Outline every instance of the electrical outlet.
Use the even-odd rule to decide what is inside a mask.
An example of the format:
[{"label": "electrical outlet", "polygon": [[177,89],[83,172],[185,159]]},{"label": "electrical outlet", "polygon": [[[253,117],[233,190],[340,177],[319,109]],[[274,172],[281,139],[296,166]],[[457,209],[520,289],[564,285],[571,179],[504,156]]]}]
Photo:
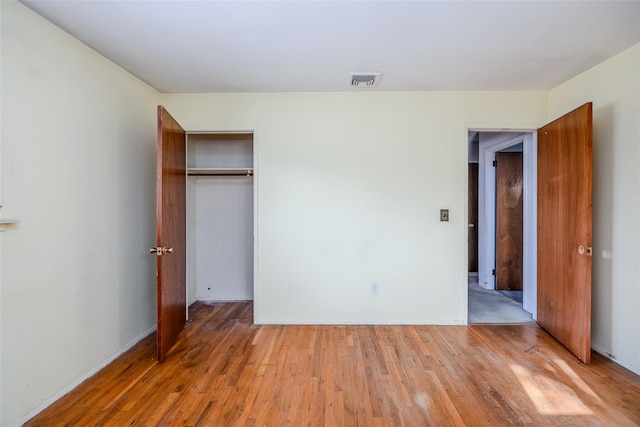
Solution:
[{"label": "electrical outlet", "polygon": [[443,222],[448,222],[449,220],[449,210],[447,209],[441,209],[440,212],[440,221]]},{"label": "electrical outlet", "polygon": [[371,286],[371,295],[378,295],[379,293],[379,287],[378,283],[372,283]]}]

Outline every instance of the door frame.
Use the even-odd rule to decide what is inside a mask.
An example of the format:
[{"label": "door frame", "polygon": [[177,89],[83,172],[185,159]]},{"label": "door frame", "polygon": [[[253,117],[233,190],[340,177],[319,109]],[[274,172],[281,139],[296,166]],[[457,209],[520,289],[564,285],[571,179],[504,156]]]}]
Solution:
[{"label": "door frame", "polygon": [[[480,144],[479,148],[478,197],[478,281],[480,286],[489,289],[495,289],[495,276],[491,273],[495,266],[495,248],[496,225],[495,202],[496,198],[495,187],[496,179],[493,164],[497,152],[519,143],[523,143],[523,172],[524,176],[523,207],[523,308],[532,315],[533,319],[537,319],[537,172],[537,129],[528,129],[488,128],[468,127],[465,134],[465,141],[468,145],[468,132],[502,132],[506,134],[519,133],[520,135],[507,137],[484,146]],[[468,189],[465,187],[465,197],[468,198]],[[469,162],[469,149],[467,153],[466,163]],[[468,324],[468,302],[466,302],[467,318]],[[466,212],[467,220],[464,225],[468,224],[468,215]]]},{"label": "door frame", "polygon": [[[185,148],[188,156],[188,136],[196,134],[235,134],[242,133],[246,134],[251,133],[253,136],[252,140],[253,158],[253,267],[253,314],[254,324],[259,317],[259,278],[258,245],[259,241],[258,224],[259,200],[258,196],[259,178],[259,161],[258,126],[252,128],[236,129],[230,130],[226,129],[204,130],[185,130],[186,134]],[[193,254],[190,254],[190,244],[187,240],[187,256],[186,303],[187,321],[189,317],[188,309],[190,304],[190,300],[195,300],[195,280],[189,269],[190,259],[193,259]],[[187,211],[187,239],[189,235],[189,221],[191,217],[191,213],[189,209],[189,181],[187,178],[187,200],[185,200]]]}]

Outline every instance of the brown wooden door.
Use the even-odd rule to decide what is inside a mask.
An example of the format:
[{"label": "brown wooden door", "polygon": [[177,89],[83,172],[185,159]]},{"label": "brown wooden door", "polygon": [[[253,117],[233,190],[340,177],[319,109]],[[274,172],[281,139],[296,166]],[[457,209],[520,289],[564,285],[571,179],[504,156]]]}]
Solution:
[{"label": "brown wooden door", "polygon": [[167,353],[175,342],[186,321],[186,133],[181,127],[162,106],[158,106],[157,184],[157,248],[161,248],[157,257],[157,353],[158,361],[163,361]]},{"label": "brown wooden door", "polygon": [[523,290],[523,154],[519,152],[497,152],[496,157],[496,290]]},{"label": "brown wooden door", "polygon": [[591,258],[592,232],[592,103],[587,103],[538,130],[538,253],[537,320],[539,324],[585,363],[589,363],[591,355]]},{"label": "brown wooden door", "polygon": [[468,168],[468,272],[478,272],[478,227],[477,223],[478,213],[478,163],[469,163]]}]

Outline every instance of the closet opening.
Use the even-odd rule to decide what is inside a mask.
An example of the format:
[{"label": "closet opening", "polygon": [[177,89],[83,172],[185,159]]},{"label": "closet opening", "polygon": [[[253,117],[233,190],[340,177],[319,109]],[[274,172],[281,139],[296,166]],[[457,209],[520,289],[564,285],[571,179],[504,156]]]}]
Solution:
[{"label": "closet opening", "polygon": [[197,301],[219,302],[228,301],[245,301],[254,299],[254,176],[254,132],[187,132],[187,139],[187,295],[188,306]]}]

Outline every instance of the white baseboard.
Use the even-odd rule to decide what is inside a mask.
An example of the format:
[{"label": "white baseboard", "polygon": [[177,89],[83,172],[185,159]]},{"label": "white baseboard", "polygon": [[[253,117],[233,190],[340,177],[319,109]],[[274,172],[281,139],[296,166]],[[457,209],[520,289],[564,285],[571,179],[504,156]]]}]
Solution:
[{"label": "white baseboard", "polygon": [[8,426],[10,427],[17,427],[21,426],[29,420],[37,415],[56,401],[70,392],[83,382],[95,374],[146,337],[157,329],[157,325],[155,325],[141,335],[128,342],[125,346],[113,353],[111,355],[89,370],[49,398],[25,415],[13,423]]},{"label": "white baseboard", "polygon": [[610,352],[612,351],[604,348],[592,343],[592,349],[603,356],[609,359],[615,363],[625,368],[638,375],[640,375],[640,368],[623,360],[617,358]]}]

